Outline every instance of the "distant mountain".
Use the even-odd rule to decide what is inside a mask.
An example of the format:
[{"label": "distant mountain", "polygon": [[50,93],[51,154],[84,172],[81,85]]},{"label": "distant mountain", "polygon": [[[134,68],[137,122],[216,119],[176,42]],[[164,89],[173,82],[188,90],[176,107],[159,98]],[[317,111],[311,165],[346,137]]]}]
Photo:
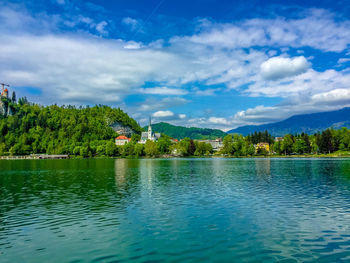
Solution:
[{"label": "distant mountain", "polygon": [[[192,139],[215,139],[219,137],[223,137],[228,134],[222,131],[217,129],[201,128],[197,128],[193,127],[189,128],[180,126],[175,126],[168,123],[161,122],[161,123],[152,124],[152,131],[154,132],[158,132],[163,133],[173,138],[180,139],[184,139],[182,138],[188,137]],[[147,126],[143,128],[147,131]]]},{"label": "distant mountain", "polygon": [[285,120],[278,122],[262,125],[252,125],[244,126],[228,131],[228,133],[236,133],[246,135],[250,133],[268,130],[267,131],[274,136],[282,136],[289,133],[291,134],[300,133],[305,132],[303,133],[313,134],[331,127],[338,129],[342,127],[350,128],[350,108],[343,108],[343,109],[335,111],[315,113],[311,114],[297,115],[291,117]]}]

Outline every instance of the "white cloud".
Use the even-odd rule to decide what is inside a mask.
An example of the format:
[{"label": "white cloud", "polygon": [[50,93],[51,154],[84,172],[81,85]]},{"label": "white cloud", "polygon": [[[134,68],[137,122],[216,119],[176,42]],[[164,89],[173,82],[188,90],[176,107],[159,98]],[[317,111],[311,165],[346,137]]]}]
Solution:
[{"label": "white cloud", "polygon": [[143,102],[135,108],[135,110],[140,111],[147,111],[162,110],[171,107],[176,107],[181,106],[190,102],[189,100],[179,97],[169,97],[160,99],[160,100],[153,97],[152,97]]},{"label": "white cloud", "polygon": [[[335,101],[339,102],[338,108],[347,105],[347,100],[338,100],[341,96],[346,99],[350,81],[350,70],[337,71],[332,69],[319,72],[312,69],[304,56],[294,58],[280,57],[270,58],[276,50],[288,52],[287,48],[299,48],[309,47],[323,51],[338,52],[347,50],[350,43],[350,22],[346,20],[335,20],[330,13],[311,11],[304,18],[286,19],[281,17],[273,19],[251,19],[233,23],[219,24],[204,20],[198,34],[186,36],[174,36],[169,41],[158,39],[149,44],[119,39],[106,39],[100,36],[108,33],[106,20],[99,23],[88,17],[82,16],[66,19],[46,14],[34,16],[25,11],[0,5],[0,32],[2,39],[0,43],[0,60],[7,63],[0,63],[0,75],[14,86],[35,87],[43,91],[37,102],[62,104],[67,103],[85,104],[104,103],[112,104],[116,102],[120,105],[126,96],[140,93],[149,94],[174,95],[174,97],[160,99],[148,98],[136,107],[128,107],[134,112],[146,112],[163,111],[189,103],[189,100],[177,96],[187,95],[188,90],[168,87],[180,87],[201,84],[201,89],[190,90],[198,96],[211,96],[220,90],[209,85],[219,85],[224,93],[225,88],[235,89],[243,95],[253,96],[290,98],[291,103],[274,107],[257,107],[227,118],[217,117],[195,118],[174,114],[172,118],[204,126],[211,125],[224,128],[243,124],[265,122],[280,119],[296,112],[309,112],[316,109],[314,102],[318,100],[327,109],[335,108]],[[58,34],[61,25],[66,23],[73,28],[77,25],[82,25],[90,32],[71,31],[67,36],[63,33]],[[131,18],[122,20],[128,26],[136,26],[137,22]],[[160,87],[142,89],[148,81]]]},{"label": "white cloud", "polygon": [[261,67],[261,73],[264,78],[273,80],[298,75],[306,71],[309,66],[309,64],[303,55],[298,57],[291,58],[283,57],[274,57],[269,59],[261,64],[260,69]]},{"label": "white cloud", "polygon": [[107,35],[108,33],[109,32],[105,30],[105,27],[109,24],[105,21],[103,21],[99,23],[96,26],[96,30],[102,35]]},{"label": "white cloud", "polygon": [[350,58],[340,58],[337,63],[339,64],[343,64],[349,62],[350,60]]},{"label": "white cloud", "polygon": [[203,90],[198,88],[193,88],[193,90],[195,94],[195,95],[200,96],[214,96],[216,92],[220,91],[222,89],[218,88],[208,88]]},{"label": "white cloud", "polygon": [[335,89],[330,91],[313,95],[311,99],[315,103],[331,105],[333,104],[338,105],[350,104],[350,89]]},{"label": "white cloud", "polygon": [[209,122],[213,124],[228,125],[230,124],[230,122],[224,118],[220,117],[210,117],[208,120]]},{"label": "white cloud", "polygon": [[163,95],[184,95],[189,93],[186,90],[173,88],[163,87],[152,87],[154,88],[149,88],[139,89],[140,93],[146,94]]},{"label": "white cloud", "polygon": [[142,44],[138,42],[133,41],[129,41],[125,43],[123,47],[125,49],[140,49],[142,46]]},{"label": "white cloud", "polygon": [[126,17],[122,19],[122,23],[130,27],[131,30],[134,31],[138,29],[139,28],[139,24],[140,24],[138,20],[130,17]]},{"label": "white cloud", "polygon": [[179,118],[181,119],[185,119],[187,117],[186,114],[179,114]]},{"label": "white cloud", "polygon": [[153,117],[163,118],[166,117],[170,117],[174,116],[174,113],[172,111],[166,110],[168,111],[158,111],[152,114]]},{"label": "white cloud", "polygon": [[305,17],[292,19],[279,18],[273,19],[251,19],[239,22],[223,24],[208,23],[198,34],[187,38],[190,42],[218,47],[233,48],[240,48],[256,46],[271,46],[285,48],[298,48],[307,46],[324,51],[331,51],[340,52],[346,49],[350,41],[350,21],[346,20],[336,21],[331,13],[327,11],[318,9],[310,9],[309,12],[305,12]]}]

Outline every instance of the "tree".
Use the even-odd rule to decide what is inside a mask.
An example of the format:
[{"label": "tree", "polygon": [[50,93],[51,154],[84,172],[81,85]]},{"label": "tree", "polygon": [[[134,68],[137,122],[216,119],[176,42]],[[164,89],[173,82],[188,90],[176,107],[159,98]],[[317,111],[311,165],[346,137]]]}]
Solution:
[{"label": "tree", "polygon": [[285,153],[285,155],[289,154],[293,152],[293,139],[292,135],[288,134],[286,135],[285,135],[281,144],[281,151]]},{"label": "tree", "polygon": [[333,141],[333,136],[330,129],[326,129],[328,130],[323,131],[321,135],[320,144],[320,151],[323,153],[329,153],[333,152],[334,148]]},{"label": "tree", "polygon": [[196,150],[196,147],[193,140],[190,140],[190,142],[188,148],[188,154],[191,156],[193,156]]},{"label": "tree", "polygon": [[11,98],[12,103],[16,103],[16,94],[14,90],[12,94],[12,100]]},{"label": "tree", "polygon": [[159,153],[164,154],[169,153],[171,144],[172,144],[170,138],[168,137],[162,136],[164,137],[160,137],[157,142],[158,148]]},{"label": "tree", "polygon": [[255,153],[255,148],[253,144],[250,144],[248,148],[247,153],[248,155],[253,156]]},{"label": "tree", "polygon": [[150,140],[147,140],[144,147],[144,151],[146,155],[146,156],[153,157],[157,156],[159,153],[158,148],[156,143]]},{"label": "tree", "polygon": [[107,156],[115,156],[117,152],[117,147],[113,141],[108,141],[110,142],[107,142],[105,150]]},{"label": "tree", "polygon": [[299,154],[302,154],[308,151],[308,148],[306,143],[304,139],[300,138],[297,138],[293,146],[295,152]]},{"label": "tree", "polygon": [[281,154],[281,142],[279,141],[275,141],[273,145],[273,151],[278,154]]},{"label": "tree", "polygon": [[222,152],[225,154],[231,154],[233,151],[233,139],[232,135],[226,135],[223,140],[223,145]]},{"label": "tree", "polygon": [[132,133],[131,140],[132,142],[136,142],[140,141],[141,137],[139,134],[134,133],[133,135]]},{"label": "tree", "polygon": [[137,157],[145,155],[144,154],[144,145],[142,144],[137,143],[134,148],[134,155],[137,156]]}]

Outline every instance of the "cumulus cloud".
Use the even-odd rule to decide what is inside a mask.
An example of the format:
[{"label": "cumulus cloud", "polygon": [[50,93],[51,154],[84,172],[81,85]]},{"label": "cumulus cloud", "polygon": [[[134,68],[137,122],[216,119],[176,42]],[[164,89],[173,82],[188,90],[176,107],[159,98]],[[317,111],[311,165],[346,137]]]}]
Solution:
[{"label": "cumulus cloud", "polygon": [[153,113],[152,116],[155,122],[160,121],[165,121],[170,122],[174,124],[185,121],[186,117],[187,117],[186,114],[176,114],[173,112],[169,110],[166,110],[162,111],[158,111]]},{"label": "cumulus cloud", "polygon": [[166,117],[170,117],[174,116],[174,113],[172,111],[166,110],[168,111],[158,111],[152,114],[153,117],[163,118]]},{"label": "cumulus cloud", "polygon": [[211,117],[207,120],[211,123],[214,124],[226,125],[229,125],[230,123],[227,119],[220,117]]},{"label": "cumulus cloud", "polygon": [[[37,102],[43,103],[106,104],[123,103],[123,99],[129,95],[143,93],[147,99],[134,107],[129,106],[132,112],[140,112],[144,115],[157,111],[165,111],[191,102],[179,96],[194,94],[201,96],[210,96],[227,89],[235,89],[242,95],[251,96],[292,98],[293,102],[273,107],[256,107],[227,118],[213,116],[194,118],[174,113],[173,117],[179,121],[197,123],[203,126],[211,125],[225,128],[242,124],[266,122],[283,118],[296,112],[308,112],[316,109],[314,102],[318,101],[330,109],[336,107],[334,101],[340,102],[337,107],[346,106],[350,79],[350,70],[337,71],[330,69],[319,72],[313,69],[305,57],[270,57],[277,55],[276,51],[288,52],[288,48],[299,48],[309,47],[323,51],[336,52],[346,51],[350,43],[350,22],[346,20],[335,20],[330,13],[312,10],[303,17],[288,19],[280,17],[273,19],[250,19],[232,23],[216,23],[205,20],[197,34],[185,36],[174,36],[167,40],[157,39],[149,43],[103,38],[108,32],[109,20],[100,22],[85,16],[77,16],[67,19],[47,14],[32,15],[27,11],[0,5],[0,33],[2,37],[0,44],[0,59],[7,62],[0,64],[0,75],[14,86],[23,87],[34,87],[41,90],[42,94]],[[122,23],[135,29],[139,21],[132,18],[124,18]],[[70,34],[59,33],[62,25],[70,26]],[[71,29],[80,24],[87,28],[87,33]],[[189,90],[169,87],[192,87],[199,83],[201,88]],[[160,86],[152,88],[140,88],[151,82]],[[171,97],[156,99],[153,95],[166,95]],[[345,59],[338,62],[345,63]]]},{"label": "cumulus cloud", "polygon": [[282,78],[289,77],[301,74],[307,70],[309,66],[308,62],[304,56],[301,56],[292,58],[282,57],[273,57],[262,63],[260,67],[262,76],[267,79],[274,80]]}]

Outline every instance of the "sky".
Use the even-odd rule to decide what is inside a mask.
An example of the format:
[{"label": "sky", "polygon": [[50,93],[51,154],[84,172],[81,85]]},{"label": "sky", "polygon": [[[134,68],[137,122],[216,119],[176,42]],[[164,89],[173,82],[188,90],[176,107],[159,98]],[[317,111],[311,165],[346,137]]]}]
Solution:
[{"label": "sky", "polygon": [[121,108],[144,126],[151,115],[153,122],[168,122],[176,125],[214,128],[226,130],[245,125],[256,125],[283,120],[293,115],[334,110],[350,106],[350,0],[344,1],[269,1],[247,0],[243,1],[209,0],[128,0],[102,1],[62,0],[0,1],[0,82],[11,84],[10,91],[15,90],[18,97],[26,96],[30,101],[44,105],[90,105],[103,104]]}]

